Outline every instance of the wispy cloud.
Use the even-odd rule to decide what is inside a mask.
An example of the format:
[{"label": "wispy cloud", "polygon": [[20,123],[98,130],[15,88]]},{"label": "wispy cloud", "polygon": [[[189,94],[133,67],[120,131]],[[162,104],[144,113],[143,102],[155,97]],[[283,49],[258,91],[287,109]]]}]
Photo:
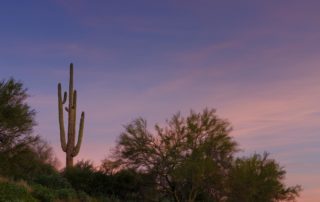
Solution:
[{"label": "wispy cloud", "polygon": [[[261,1],[221,2],[214,2],[209,0],[193,1],[174,0],[157,3],[143,0],[126,2],[125,6],[120,2],[103,2],[99,4],[84,0],[55,0],[49,3],[38,4],[36,15],[31,18],[27,15],[18,13],[7,20],[17,17],[8,25],[20,24],[22,18],[28,20],[28,29],[24,26],[11,27],[6,26],[0,36],[0,73],[5,77],[12,75],[24,81],[31,95],[29,102],[38,111],[36,132],[44,136],[54,147],[63,163],[64,155],[60,148],[57,114],[56,82],[62,82],[63,88],[67,90],[68,78],[68,66],[71,61],[75,63],[75,86],[79,92],[78,109],[86,111],[86,118],[84,142],[78,158],[92,159],[98,164],[113,146],[124,124],[139,116],[146,118],[151,126],[157,122],[162,123],[174,113],[180,110],[185,115],[192,109],[199,111],[206,107],[217,109],[218,115],[229,120],[234,128],[232,134],[244,150],[244,154],[267,151],[271,152],[271,156],[287,167],[289,184],[301,183],[305,188],[301,201],[315,201],[319,190],[319,175],[318,147],[320,85],[319,80],[320,49],[318,44],[320,33],[318,15],[319,1],[311,1],[304,3],[295,0],[288,2]],[[36,21],[40,14],[49,8],[52,13],[43,15],[43,19]],[[9,4],[10,9],[16,10],[16,4]],[[43,27],[49,28],[46,32],[42,32]]]}]

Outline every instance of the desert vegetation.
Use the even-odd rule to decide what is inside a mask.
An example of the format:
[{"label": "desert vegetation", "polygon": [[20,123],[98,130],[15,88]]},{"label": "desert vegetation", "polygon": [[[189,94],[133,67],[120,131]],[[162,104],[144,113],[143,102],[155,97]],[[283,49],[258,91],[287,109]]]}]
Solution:
[{"label": "desert vegetation", "polygon": [[191,111],[187,118],[177,113],[163,125],[155,125],[153,132],[149,131],[146,120],[138,118],[125,126],[114,147],[112,155],[101,161],[101,165],[97,167],[89,160],[80,160],[73,165],[72,159],[79,151],[82,139],[84,114],[81,119],[78,142],[75,146],[75,129],[76,93],[72,86],[72,67],[70,77],[69,106],[67,110],[69,115],[69,131],[66,143],[62,112],[62,105],[67,99],[61,92],[61,85],[58,86],[59,94],[59,109],[61,144],[63,151],[67,152],[66,167],[60,171],[56,168],[57,160],[54,156],[51,146],[41,137],[33,134],[33,128],[35,124],[35,110],[30,108],[27,102],[28,95],[27,90],[22,83],[13,79],[3,80],[0,84],[0,202],[15,201],[135,201],[191,202],[196,201],[255,202],[294,201],[299,195],[301,189],[300,185],[288,186],[284,183],[286,171],[276,160],[269,158],[267,153],[243,157],[236,155],[240,148],[237,143],[230,135],[232,129],[229,122],[219,117],[213,109],[205,109],[200,112]]},{"label": "desert vegetation", "polygon": [[[70,66],[69,87],[69,93],[64,92],[62,99],[62,90],[61,83],[58,84],[58,104],[59,118],[60,138],[61,146],[62,150],[66,153],[66,167],[71,168],[73,165],[73,158],[79,154],[80,148],[82,140],[83,135],[84,121],[85,115],[83,111],[81,114],[79,129],[79,132],[77,144],[75,144],[76,138],[76,128],[77,96],[77,92],[74,88],[73,79],[74,81],[73,72],[73,65],[71,62]],[[68,124],[67,141],[66,138],[66,134],[64,124],[64,119],[63,106],[66,102],[68,97],[68,107],[65,107],[65,110],[68,114]]]}]

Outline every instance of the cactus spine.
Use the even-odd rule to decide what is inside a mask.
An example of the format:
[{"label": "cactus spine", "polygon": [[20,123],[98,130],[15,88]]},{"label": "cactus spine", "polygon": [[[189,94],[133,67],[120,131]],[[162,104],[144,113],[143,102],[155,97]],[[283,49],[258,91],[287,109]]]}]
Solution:
[{"label": "cactus spine", "polygon": [[[77,96],[77,91],[73,89],[73,65],[71,62],[70,67],[69,92],[69,96],[65,91],[62,98],[62,94],[61,83],[58,83],[58,106],[59,116],[60,136],[60,140],[62,149],[66,154],[66,168],[69,168],[73,166],[73,158],[79,153],[82,140],[83,136],[84,121],[85,115],[83,111],[81,114],[79,129],[78,138],[77,144],[75,144],[76,122],[76,118]],[[67,143],[66,140],[64,122],[63,105],[67,102],[67,97],[69,97],[68,107],[64,107],[68,114],[68,132]]]}]

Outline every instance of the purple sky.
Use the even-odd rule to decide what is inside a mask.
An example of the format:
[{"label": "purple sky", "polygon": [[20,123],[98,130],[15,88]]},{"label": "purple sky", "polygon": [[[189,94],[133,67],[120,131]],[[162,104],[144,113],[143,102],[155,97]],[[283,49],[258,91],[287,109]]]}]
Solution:
[{"label": "purple sky", "polygon": [[231,1],[193,0],[132,1],[128,0],[106,1],[60,0],[48,1],[32,0],[34,1],[2,1],[0,7],[0,74],[3,79],[11,76],[24,82],[31,95],[29,102],[38,112],[36,132],[44,137],[54,148],[63,165],[64,155],[60,148],[57,114],[57,83],[62,82],[63,88],[67,89],[69,63],[73,62],[75,66],[75,85],[78,92],[78,111],[86,111],[84,142],[77,159],[91,159],[98,165],[102,159],[108,155],[124,125],[139,116],[147,118],[150,128],[156,123],[161,123],[179,110],[185,115],[192,109],[199,111],[206,107],[217,109],[218,115],[229,120],[235,128],[232,134],[244,151],[239,155],[247,155],[267,151],[287,169],[287,184],[301,184],[304,189],[299,202],[314,202],[320,200],[320,106],[320,1],[305,0]]}]

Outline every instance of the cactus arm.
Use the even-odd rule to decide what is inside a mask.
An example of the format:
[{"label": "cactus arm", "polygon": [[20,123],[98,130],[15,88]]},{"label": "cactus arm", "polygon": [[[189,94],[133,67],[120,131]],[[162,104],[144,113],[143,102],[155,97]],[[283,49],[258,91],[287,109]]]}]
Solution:
[{"label": "cactus arm", "polygon": [[67,92],[64,92],[64,96],[63,99],[62,104],[65,104],[67,99]]},{"label": "cactus arm", "polygon": [[59,82],[58,87],[58,102],[59,118],[60,134],[60,139],[62,150],[65,152],[67,148],[65,134],[64,122],[63,111],[63,102],[61,94],[61,85]]},{"label": "cactus arm", "polygon": [[78,155],[78,154],[80,150],[81,145],[83,136],[83,131],[84,125],[85,113],[83,112],[82,111],[81,116],[79,128],[79,132],[77,144],[72,154],[73,157],[77,155]]}]

